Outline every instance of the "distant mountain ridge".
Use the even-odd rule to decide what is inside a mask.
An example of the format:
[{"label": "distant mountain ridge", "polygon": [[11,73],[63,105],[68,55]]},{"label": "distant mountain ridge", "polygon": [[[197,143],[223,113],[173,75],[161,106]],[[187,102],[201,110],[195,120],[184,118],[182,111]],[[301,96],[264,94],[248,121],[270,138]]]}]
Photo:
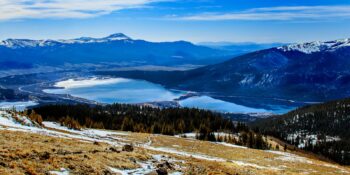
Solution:
[{"label": "distant mountain ridge", "polygon": [[230,52],[206,47],[202,46],[198,46],[186,41],[164,42],[150,42],[142,40],[135,40],[121,33],[117,33],[106,37],[100,38],[83,37],[74,39],[62,40],[40,40],[18,39],[8,39],[0,42],[0,62],[11,62],[26,63],[42,65],[63,65],[67,63],[71,64],[90,63],[119,63],[125,65],[163,65],[167,66],[171,65],[190,64],[204,65],[206,64],[217,63],[221,61],[226,60],[230,57]]},{"label": "distant mountain ridge", "polygon": [[282,46],[287,44],[285,43],[264,43],[244,42],[200,42],[202,43],[198,43],[198,45],[206,46],[211,48],[220,49],[224,50],[229,51],[236,54],[237,56],[243,54],[260,50],[268,49],[270,48]]},{"label": "distant mountain ridge", "polygon": [[39,40],[19,39],[8,39],[0,42],[0,46],[4,46],[6,47],[15,49],[27,47],[40,47],[53,46],[61,44],[75,44],[98,43],[116,41],[125,40],[131,40],[131,38],[121,33],[117,33],[106,37],[101,38],[83,37],[74,39],[64,40],[49,40],[51,39],[45,40]]},{"label": "distant mountain ridge", "polygon": [[117,73],[124,76],[145,79],[166,85],[170,87],[178,89],[213,93],[219,96],[241,96],[263,98],[261,97],[312,102],[320,102],[334,99],[343,98],[350,96],[350,50],[349,39],[324,42],[318,42],[295,44],[252,52],[215,65],[211,65],[192,70],[168,73],[164,72],[155,73],[149,72],[131,72]]}]

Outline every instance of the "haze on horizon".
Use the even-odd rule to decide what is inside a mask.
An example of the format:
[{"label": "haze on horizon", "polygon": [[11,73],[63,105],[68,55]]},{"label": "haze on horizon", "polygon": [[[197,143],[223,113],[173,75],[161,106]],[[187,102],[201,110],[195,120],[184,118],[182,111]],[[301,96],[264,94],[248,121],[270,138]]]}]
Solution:
[{"label": "haze on horizon", "polygon": [[151,41],[166,41],[183,40],[195,42],[223,41],[234,42],[256,42],[260,43],[277,42],[287,43],[321,40],[330,40],[346,38],[350,38],[350,1],[346,0],[312,0],[308,1],[298,0],[292,1],[268,0],[264,1],[256,0],[237,0],[233,1],[211,0],[129,0],[53,0],[49,1],[37,0],[18,1],[10,0],[0,0],[0,40],[11,38],[46,39],[70,39],[84,36],[93,37],[104,37],[110,34],[121,32],[135,39],[143,39]]}]

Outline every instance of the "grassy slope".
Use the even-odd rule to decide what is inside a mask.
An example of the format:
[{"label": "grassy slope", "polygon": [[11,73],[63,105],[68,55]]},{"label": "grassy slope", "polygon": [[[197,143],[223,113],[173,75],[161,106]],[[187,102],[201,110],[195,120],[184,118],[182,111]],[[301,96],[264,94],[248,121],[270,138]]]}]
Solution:
[{"label": "grassy slope", "polygon": [[[309,158],[300,157],[295,160],[283,160],[283,156],[265,151],[231,147],[213,143],[188,139],[166,136],[135,133],[130,133],[122,138],[129,140],[124,143],[132,143],[135,145],[143,145],[147,143],[153,148],[165,148],[184,153],[192,153],[193,157],[169,153],[153,149],[146,149],[142,146],[136,147],[135,151],[130,153],[126,152],[115,153],[108,150],[111,146],[105,143],[96,144],[82,140],[63,138],[13,131],[4,130],[0,130],[0,174],[44,174],[52,170],[57,170],[61,168],[68,168],[72,174],[101,174],[109,168],[106,167],[125,168],[132,169],[138,167],[132,160],[143,161],[151,158],[151,155],[157,154],[168,155],[184,162],[178,162],[179,170],[187,174],[251,174],[302,174],[306,172],[310,174],[344,174],[344,170],[350,172],[349,168],[340,166]],[[214,161],[196,158],[196,155],[209,156],[212,158],[224,159],[226,161]],[[60,154],[68,150],[72,154]],[[50,154],[49,158],[45,158],[45,154]]]}]

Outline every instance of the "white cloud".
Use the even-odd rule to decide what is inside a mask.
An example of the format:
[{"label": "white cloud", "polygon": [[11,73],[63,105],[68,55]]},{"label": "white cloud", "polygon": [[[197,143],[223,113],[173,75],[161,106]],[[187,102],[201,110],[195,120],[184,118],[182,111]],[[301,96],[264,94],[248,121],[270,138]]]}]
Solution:
[{"label": "white cloud", "polygon": [[269,20],[319,20],[337,18],[350,18],[350,6],[278,6],[280,7],[275,7],[255,8],[237,12],[227,13],[204,13],[190,16],[178,17],[174,19],[182,20],[205,21],[231,20],[262,20],[260,21]]},{"label": "white cloud", "polygon": [[85,18],[98,16],[108,14],[120,10],[132,8],[139,8],[151,3],[161,1],[159,0],[0,0],[0,20],[20,19],[29,18]]}]

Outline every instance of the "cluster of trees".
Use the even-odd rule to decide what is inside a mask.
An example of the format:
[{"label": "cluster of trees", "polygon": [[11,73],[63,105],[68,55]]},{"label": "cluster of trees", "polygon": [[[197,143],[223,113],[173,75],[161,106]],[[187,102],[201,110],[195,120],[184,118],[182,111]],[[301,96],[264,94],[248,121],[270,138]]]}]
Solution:
[{"label": "cluster of trees", "polygon": [[[302,149],[316,153],[324,156],[341,164],[350,165],[350,130],[346,128],[350,128],[350,99],[345,99],[341,100],[333,101],[327,103],[308,106],[300,108],[281,116],[277,116],[266,119],[259,120],[253,123],[251,127],[258,127],[263,134],[267,134],[281,139],[293,145],[298,146],[301,140],[306,140]],[[318,136],[316,143],[308,143],[306,136],[311,134]],[[302,131],[303,133],[295,139],[288,138],[288,136],[294,133],[299,133]],[[339,138],[338,140],[325,140],[326,136],[329,136]]]},{"label": "cluster of trees", "polygon": [[[261,134],[251,131],[244,123],[236,123],[229,119],[221,116],[221,114],[204,110],[185,108],[172,108],[162,109],[145,106],[120,104],[114,104],[105,106],[71,105],[54,105],[42,106],[32,109],[42,116],[44,120],[59,122],[64,125],[74,129],[79,129],[83,127],[102,129],[118,130],[159,134],[172,135],[196,132],[198,139],[212,141],[223,141],[253,148],[260,149],[268,149],[267,141]],[[216,136],[214,132],[220,132],[231,133],[226,136]]]},{"label": "cluster of trees", "polygon": [[[43,121],[42,116],[38,114],[33,110],[32,110],[29,115],[27,115],[30,120],[34,121],[40,125],[44,125],[42,123]],[[23,114],[26,115],[26,111],[25,110]]]},{"label": "cluster of trees", "polygon": [[307,144],[304,149],[308,151],[312,151],[312,152],[321,154],[335,161],[345,165],[350,165],[350,151],[349,153],[350,147],[350,143],[349,141],[345,141],[341,140],[339,141],[321,142],[317,142],[315,145],[311,144]]},{"label": "cluster of trees", "polygon": [[196,135],[196,139],[203,140],[205,140],[217,142],[224,142],[247,147],[257,149],[271,149],[271,145],[268,142],[267,137],[265,137],[261,134],[259,132],[255,132],[251,130],[243,123],[238,122],[236,125],[236,129],[237,133],[232,134],[220,133],[214,133],[210,131],[211,130],[202,126],[201,126]]},{"label": "cluster of trees", "polygon": [[70,129],[80,130],[82,127],[78,121],[68,116],[62,118],[60,118],[59,121],[61,124],[69,128]]},{"label": "cluster of trees", "polygon": [[152,133],[171,135],[179,134],[189,132],[197,131],[201,128],[206,128],[211,132],[220,131],[237,132],[237,129],[235,125],[231,120],[224,118],[219,114],[208,111],[195,109],[179,108],[160,109],[144,106],[120,104],[114,104],[112,105],[101,106],[75,105],[55,105],[43,106],[33,109],[42,116],[44,120],[53,121],[59,121],[63,118],[70,118],[76,120],[81,126],[86,127],[105,129]]}]

